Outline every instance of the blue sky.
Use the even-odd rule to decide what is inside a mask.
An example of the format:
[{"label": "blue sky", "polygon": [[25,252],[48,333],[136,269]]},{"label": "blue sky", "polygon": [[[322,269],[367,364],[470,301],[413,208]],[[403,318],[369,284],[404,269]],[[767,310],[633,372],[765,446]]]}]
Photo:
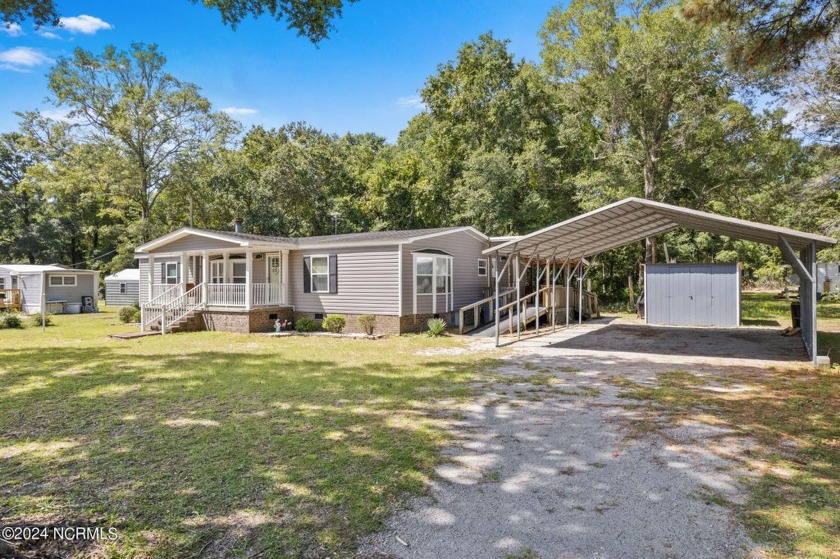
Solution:
[{"label": "blue sky", "polygon": [[269,18],[244,21],[235,32],[221,23],[218,13],[185,0],[122,0],[110,2],[57,0],[62,16],[69,18],[63,29],[44,28],[39,35],[28,22],[17,29],[0,33],[0,132],[17,129],[16,110],[51,109],[43,102],[48,93],[45,75],[53,61],[79,47],[99,53],[108,43],[124,49],[133,41],[157,43],[168,60],[168,69],[175,77],[198,84],[217,109],[240,109],[231,113],[246,125],[274,126],[301,119],[328,132],[375,132],[393,141],[412,115],[420,110],[417,91],[439,63],[452,59],[460,45],[491,29],[496,37],[511,39],[510,48],[518,58],[537,59],[540,47],[536,34],[549,11],[558,1],[528,0],[362,0],[346,8],[331,37],[317,47]]}]

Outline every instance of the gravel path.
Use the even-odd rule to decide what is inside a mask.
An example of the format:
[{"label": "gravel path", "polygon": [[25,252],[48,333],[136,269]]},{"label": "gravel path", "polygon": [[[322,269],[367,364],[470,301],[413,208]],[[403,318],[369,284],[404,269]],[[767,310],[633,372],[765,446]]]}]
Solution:
[{"label": "gravel path", "polygon": [[[387,528],[361,544],[359,557],[440,558],[738,558],[762,555],[720,500],[738,501],[744,498],[742,480],[751,474],[732,459],[751,445],[751,441],[727,430],[689,421],[640,436],[635,428],[640,420],[657,420],[645,406],[616,396],[620,390],[608,382],[615,373],[641,383],[652,383],[657,373],[675,369],[675,363],[695,373],[730,366],[789,366],[798,353],[779,353],[777,343],[766,360],[759,353],[745,358],[694,357],[687,344],[678,355],[658,351],[644,335],[633,341],[633,330],[617,332],[622,346],[610,351],[586,346],[586,335],[600,346],[604,338],[596,334],[607,325],[598,323],[515,345],[502,370],[505,378],[479,386],[483,395],[459,411],[455,425],[457,442],[445,452],[450,460],[440,466],[428,496],[417,499],[387,522]],[[645,346],[644,356],[634,352],[634,342]],[[700,344],[709,344],[708,336],[696,337]]]}]

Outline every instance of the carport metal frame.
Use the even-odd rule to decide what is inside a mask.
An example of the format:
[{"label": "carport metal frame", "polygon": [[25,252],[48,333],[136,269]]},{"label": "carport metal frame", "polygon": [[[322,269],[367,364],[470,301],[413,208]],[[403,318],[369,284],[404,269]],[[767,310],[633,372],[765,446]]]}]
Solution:
[{"label": "carport metal frame", "polygon": [[[553,266],[555,254],[565,255],[563,266],[567,273],[566,286],[570,285],[569,263],[680,228],[690,229],[779,247],[786,262],[791,265],[800,277],[801,324],[803,341],[813,363],[817,365],[817,321],[816,310],[817,274],[816,257],[817,251],[837,244],[835,239],[791,229],[714,214],[639,198],[629,198],[505,242],[485,250],[483,254],[492,255],[498,261],[502,257],[506,258],[504,268],[495,267],[495,283],[497,303],[501,278],[511,260],[518,261],[524,252],[529,260],[552,259]],[[499,314],[497,305],[496,320],[496,345],[499,345]],[[517,291],[521,279],[517,273]]]}]

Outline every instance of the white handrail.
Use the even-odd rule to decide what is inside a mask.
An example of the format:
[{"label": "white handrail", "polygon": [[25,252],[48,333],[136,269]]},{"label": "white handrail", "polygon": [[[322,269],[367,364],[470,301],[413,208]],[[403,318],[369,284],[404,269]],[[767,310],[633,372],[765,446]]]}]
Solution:
[{"label": "white handrail", "polygon": [[[141,331],[145,331],[146,327],[162,319],[163,307],[165,303],[173,299],[174,292],[180,289],[181,284],[174,284],[141,306]],[[153,293],[155,286],[152,285],[150,295]]]},{"label": "white handrail", "polygon": [[203,292],[204,284],[201,283],[177,298],[163,305],[163,311],[161,319],[161,334],[166,334],[167,328],[196,309],[203,306]]}]

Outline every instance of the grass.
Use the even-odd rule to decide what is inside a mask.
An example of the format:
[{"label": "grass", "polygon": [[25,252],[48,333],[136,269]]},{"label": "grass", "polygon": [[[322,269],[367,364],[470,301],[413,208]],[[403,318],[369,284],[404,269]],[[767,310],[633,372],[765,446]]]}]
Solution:
[{"label": "grass", "polygon": [[[624,389],[623,398],[645,400],[659,414],[664,414],[674,420],[692,420],[730,428],[755,439],[760,445],[741,459],[745,468],[756,472],[758,478],[750,482],[748,500],[742,505],[728,504],[736,509],[753,538],[769,545],[768,557],[807,557],[817,559],[837,559],[840,548],[840,392],[840,369],[774,371],[730,371],[700,376],[685,371],[672,371],[659,375],[655,386],[641,385],[624,379],[613,382]],[[738,386],[738,391],[708,391],[710,381],[719,386]],[[708,502],[722,503],[721,496],[711,494],[701,497]]]},{"label": "grass", "polygon": [[[775,298],[776,292],[744,292],[742,298],[742,321],[745,326],[779,326],[780,329],[791,324],[790,301]],[[818,354],[829,356],[833,364],[840,363],[840,302],[829,302],[821,301],[817,303],[818,327]]]},{"label": "grass", "polygon": [[422,492],[448,435],[442,410],[432,404],[436,399],[466,397],[473,371],[483,366],[475,355],[449,357],[416,355],[422,348],[458,345],[458,340],[410,336],[373,341],[324,338],[275,338],[208,332],[149,337],[131,341],[107,340],[106,334],[133,330],[117,323],[115,312],[93,315],[57,316],[45,334],[34,328],[1,331],[0,362],[0,516],[5,522],[89,522],[118,527],[120,538],[97,551],[112,557],[339,557],[351,555],[358,537],[375,529],[406,495]]}]

